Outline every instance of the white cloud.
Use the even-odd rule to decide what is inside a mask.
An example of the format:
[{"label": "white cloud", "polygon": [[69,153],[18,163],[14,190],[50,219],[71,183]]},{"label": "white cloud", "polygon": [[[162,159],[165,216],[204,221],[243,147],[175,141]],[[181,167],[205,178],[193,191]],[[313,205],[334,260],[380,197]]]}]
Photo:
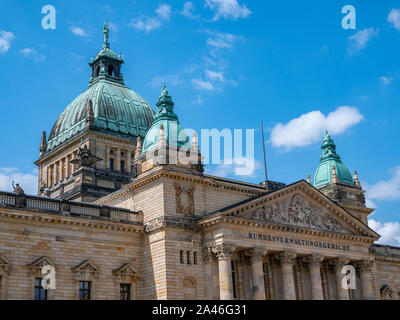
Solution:
[{"label": "white cloud", "polygon": [[[217,167],[212,168],[212,166],[208,166],[207,169],[210,175],[218,176],[223,177],[229,176],[236,175],[251,177],[255,177],[255,171],[261,167],[261,163],[253,158],[243,157],[232,159],[226,159],[222,164],[215,166]],[[224,164],[228,162],[230,164]]]},{"label": "white cloud", "polygon": [[312,111],[302,115],[298,118],[292,119],[287,124],[278,123],[272,130],[270,139],[274,147],[282,147],[288,150],[294,147],[299,147],[308,145],[321,140],[324,129],[326,129],[333,134],[339,134],[344,132],[349,128],[360,122],[363,117],[359,112],[357,108],[346,106],[341,106],[326,116],[319,111]]},{"label": "white cloud", "polygon": [[37,52],[36,49],[32,48],[25,48],[21,50],[20,49],[20,54],[21,54],[26,58],[34,59],[32,60],[36,63],[41,62],[45,60],[45,56]]},{"label": "white cloud", "polygon": [[87,37],[88,35],[87,33],[83,28],[79,27],[71,26],[69,29],[73,34],[79,36],[83,37]]},{"label": "white cloud", "polygon": [[150,86],[155,88],[157,87],[161,87],[164,83],[168,86],[166,87],[173,86],[178,86],[182,84],[182,80],[176,75],[175,74],[171,75],[159,76],[153,78],[149,83]]},{"label": "white cloud", "polygon": [[224,82],[224,76],[223,72],[218,72],[207,69],[205,71],[206,77],[210,79],[212,81],[217,81]]},{"label": "white cloud", "polygon": [[366,191],[367,189],[366,195],[369,199],[378,200],[400,200],[400,166],[391,169],[392,175],[389,180],[382,180],[372,185],[366,185]]},{"label": "white cloud", "polygon": [[216,33],[214,36],[207,39],[206,43],[210,46],[221,49],[222,48],[232,48],[234,42],[239,39],[239,37],[235,35],[228,33]]},{"label": "white cloud", "polygon": [[221,17],[227,19],[235,20],[239,18],[246,18],[250,16],[252,12],[244,5],[239,4],[238,0],[206,0],[206,6],[215,12],[213,20],[217,20]]},{"label": "white cloud", "polygon": [[191,1],[188,1],[184,3],[183,8],[181,12],[182,15],[188,18],[193,19],[198,19],[199,17],[199,15],[194,15],[195,7]]},{"label": "white cloud", "polygon": [[378,31],[371,27],[371,28],[360,30],[358,31],[353,35],[348,38],[349,45],[348,48],[348,53],[349,55],[353,55],[364,49],[369,41],[373,38],[372,37],[377,35]]},{"label": "white cloud", "polygon": [[145,16],[144,17],[132,20],[131,24],[129,24],[135,28],[135,29],[143,31],[146,33],[148,33],[160,27],[164,21],[168,21],[170,18],[171,12],[171,8],[169,5],[165,4],[160,4],[158,8],[155,11],[157,15],[155,17],[151,17]]},{"label": "white cloud", "polygon": [[199,105],[203,105],[204,102],[202,98],[200,97],[202,96],[197,96],[197,98],[192,102],[195,104],[201,106]]},{"label": "white cloud", "polygon": [[388,15],[387,20],[389,22],[399,31],[400,31],[400,9],[392,9]]},{"label": "white cloud", "polygon": [[389,85],[392,81],[393,79],[388,77],[382,76],[381,75],[380,80],[383,85]]},{"label": "white cloud", "polygon": [[166,20],[168,20],[170,19],[171,11],[171,7],[167,4],[160,4],[158,8],[156,10],[156,14],[157,12],[158,16]]},{"label": "white cloud", "polygon": [[6,168],[2,167],[4,168],[0,168],[0,190],[9,192],[13,191],[12,185],[12,181],[15,181],[15,183],[19,183],[21,187],[22,187],[26,194],[37,195],[37,170],[33,170],[32,172],[28,173],[24,173],[20,171],[16,168]]},{"label": "white cloud", "polygon": [[11,46],[11,42],[14,37],[15,37],[13,33],[1,30],[0,31],[0,54],[4,54],[5,53],[9,50]]},{"label": "white cloud", "polygon": [[215,90],[215,88],[213,84],[209,81],[206,81],[201,79],[192,79],[192,83],[194,84],[196,89],[200,90],[204,90],[211,91]]},{"label": "white cloud", "polygon": [[399,246],[400,244],[400,223],[396,222],[388,222],[382,223],[377,221],[373,219],[369,219],[368,222],[370,228],[371,228],[379,234],[381,235],[381,237],[377,243],[389,245]]}]

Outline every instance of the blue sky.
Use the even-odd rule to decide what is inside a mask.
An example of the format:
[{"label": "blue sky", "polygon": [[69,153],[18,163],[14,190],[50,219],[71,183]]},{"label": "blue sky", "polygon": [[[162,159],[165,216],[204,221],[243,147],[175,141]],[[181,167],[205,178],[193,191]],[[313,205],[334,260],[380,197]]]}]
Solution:
[{"label": "blue sky", "polygon": [[[370,224],[383,236],[382,242],[400,245],[400,155],[398,133],[400,90],[400,4],[396,1],[275,1],[235,0],[149,1],[20,1],[3,0],[0,15],[0,64],[3,75],[0,88],[1,106],[0,140],[2,148],[0,162],[0,188],[9,189],[11,179],[19,180],[28,191],[35,190],[35,167],[32,163],[38,158],[41,130],[49,132],[54,122],[66,106],[87,87],[91,71],[86,63],[101,49],[103,23],[108,17],[111,29],[110,38],[111,49],[122,53],[125,63],[123,70],[126,84],[141,95],[154,107],[164,81],[176,104],[176,111],[184,127],[196,129],[255,128],[256,171],[249,177],[235,176],[233,166],[211,166],[208,171],[247,181],[260,182],[263,178],[260,121],[264,120],[270,179],[291,183],[314,173],[320,156],[320,144],[325,127],[331,132],[343,161],[351,171],[357,170],[363,187],[367,189],[368,202],[377,207]],[[56,10],[56,30],[42,30],[42,6],[52,4]],[[356,30],[343,29],[341,8],[348,3],[356,8]]]}]

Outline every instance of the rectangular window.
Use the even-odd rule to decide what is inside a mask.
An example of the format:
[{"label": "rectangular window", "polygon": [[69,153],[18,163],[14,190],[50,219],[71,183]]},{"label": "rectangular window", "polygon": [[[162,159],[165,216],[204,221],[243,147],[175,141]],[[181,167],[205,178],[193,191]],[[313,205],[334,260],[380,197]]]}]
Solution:
[{"label": "rectangular window", "polygon": [[129,284],[120,284],[120,300],[130,300],[130,291],[131,285]]},{"label": "rectangular window", "polygon": [[91,282],[87,281],[80,281],[79,284],[79,300],[90,300],[91,290]]},{"label": "rectangular window", "polygon": [[184,252],[182,249],[180,252],[180,263],[183,264],[184,264]]},{"label": "rectangular window", "polygon": [[122,160],[120,162],[120,171],[123,172],[125,171],[125,162],[126,161]]},{"label": "rectangular window", "polygon": [[190,253],[190,251],[187,251],[187,264],[191,264]]},{"label": "rectangular window", "polygon": [[42,283],[42,278],[35,278],[34,296],[34,300],[47,300],[47,290],[45,290],[42,286],[41,281]]},{"label": "rectangular window", "polygon": [[232,274],[233,298],[238,298],[237,285],[237,277],[238,279],[237,272],[237,265],[236,261],[231,261]]},{"label": "rectangular window", "polygon": [[193,262],[196,266],[197,264],[197,252],[194,252],[193,255]]},{"label": "rectangular window", "polygon": [[109,162],[109,166],[111,170],[114,170],[114,159],[110,159]]}]

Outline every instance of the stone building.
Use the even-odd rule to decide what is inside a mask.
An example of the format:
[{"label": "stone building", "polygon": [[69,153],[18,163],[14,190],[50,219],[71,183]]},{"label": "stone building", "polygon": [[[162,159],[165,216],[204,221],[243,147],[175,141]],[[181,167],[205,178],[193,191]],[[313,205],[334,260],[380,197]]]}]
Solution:
[{"label": "stone building", "polygon": [[[204,174],[202,159],[196,136],[188,138],[174,111],[174,102],[164,86],[157,104],[157,112],[140,96],[125,86],[121,70],[123,60],[110,49],[107,24],[105,28],[103,49],[89,64],[92,70],[89,87],[72,102],[59,117],[47,139],[45,131],[42,136],[39,159],[35,162],[39,169],[39,196],[26,195],[18,185],[14,193],[0,192],[0,299],[300,299],[400,299],[400,248],[374,244],[380,236],[368,226],[367,217],[373,210],[366,207],[363,190],[355,172],[353,177],[343,163],[329,134],[325,134],[319,165],[314,176],[288,185],[270,181],[254,184]],[[44,265],[55,269],[56,289],[45,289],[42,283]]]}]

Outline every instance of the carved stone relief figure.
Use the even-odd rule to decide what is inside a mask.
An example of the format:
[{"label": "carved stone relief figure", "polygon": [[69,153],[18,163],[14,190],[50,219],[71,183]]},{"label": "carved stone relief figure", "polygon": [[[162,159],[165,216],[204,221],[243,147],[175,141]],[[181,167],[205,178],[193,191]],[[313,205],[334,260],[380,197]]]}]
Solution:
[{"label": "carved stone relief figure", "polygon": [[185,215],[186,216],[191,215],[189,214],[194,214],[194,192],[193,188],[190,188],[186,189],[177,184],[175,184],[176,196],[176,209],[177,213],[180,213]]},{"label": "carved stone relief figure", "polygon": [[336,232],[349,232],[341,226],[337,220],[318,208],[310,205],[301,195],[297,194],[291,198],[280,201],[277,201],[271,205],[258,208],[253,212],[251,214],[245,213],[244,217],[267,222],[282,224],[286,224],[312,228]]}]

